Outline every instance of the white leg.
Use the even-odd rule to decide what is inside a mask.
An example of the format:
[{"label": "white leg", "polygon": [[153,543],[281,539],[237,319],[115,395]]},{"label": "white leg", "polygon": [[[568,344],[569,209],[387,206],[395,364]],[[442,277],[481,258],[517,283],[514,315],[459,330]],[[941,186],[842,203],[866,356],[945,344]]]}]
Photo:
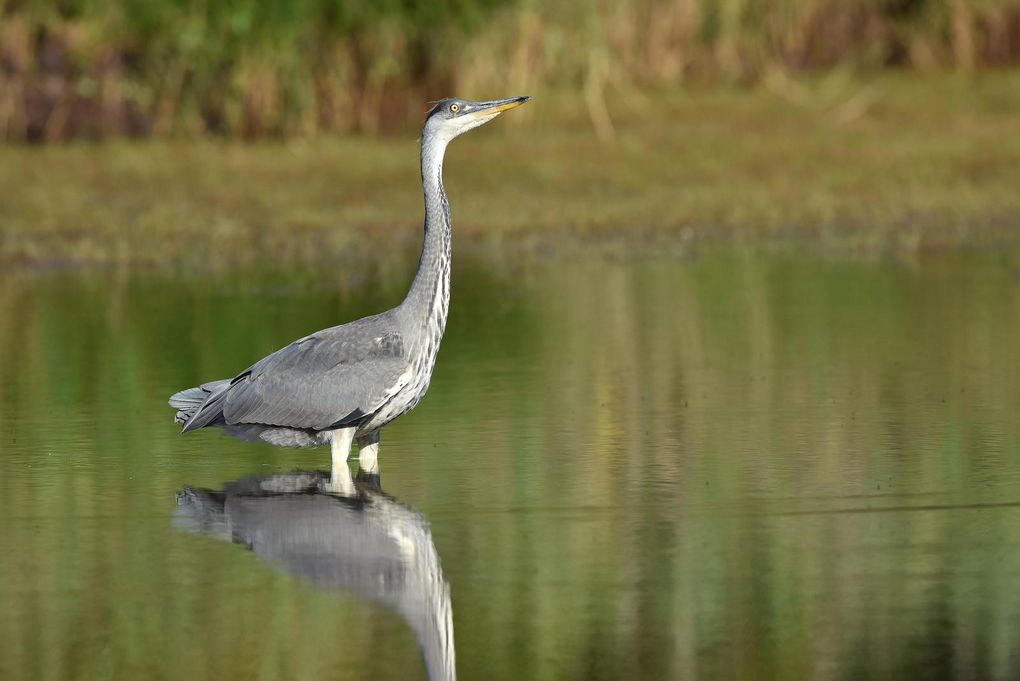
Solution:
[{"label": "white leg", "polygon": [[331,431],[330,435],[331,451],[331,463],[334,468],[341,464],[345,464],[349,456],[351,445],[354,439],[355,427],[349,427]]},{"label": "white leg", "polygon": [[379,433],[377,431],[358,439],[359,451],[359,468],[362,472],[378,474],[379,470],[378,461],[379,439]]},{"label": "white leg", "polygon": [[355,428],[351,427],[331,431],[331,484],[338,493],[353,492],[353,484],[350,477],[350,473],[347,463],[351,445],[354,438]]}]

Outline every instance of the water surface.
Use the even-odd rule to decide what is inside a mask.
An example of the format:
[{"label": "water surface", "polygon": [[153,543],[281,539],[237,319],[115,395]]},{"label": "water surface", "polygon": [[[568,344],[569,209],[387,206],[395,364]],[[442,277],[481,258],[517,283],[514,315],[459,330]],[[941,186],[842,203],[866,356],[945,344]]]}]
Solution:
[{"label": "water surface", "polygon": [[333,272],[215,277],[113,272],[6,271],[0,279],[0,676],[4,680],[132,679],[425,679],[430,647],[442,647],[447,607],[459,679],[1010,679],[1020,667],[1020,281],[1008,261],[960,257],[904,262],[854,262],[725,252],[688,260],[576,261],[512,267],[456,261],[450,322],[429,394],[417,409],[383,430],[380,480],[359,480],[353,496],[322,495],[312,472],[328,465],[328,450],[290,450],[236,441],[207,430],[181,438],[164,400],[174,390],[238,372],[259,357],[310,331],[384,309],[400,300],[406,273],[353,279]]}]

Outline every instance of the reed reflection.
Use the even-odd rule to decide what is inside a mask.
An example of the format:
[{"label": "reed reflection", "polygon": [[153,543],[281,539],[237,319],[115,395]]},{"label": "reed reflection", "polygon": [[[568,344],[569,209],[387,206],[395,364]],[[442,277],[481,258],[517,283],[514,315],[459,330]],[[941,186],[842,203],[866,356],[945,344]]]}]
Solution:
[{"label": "reed reflection", "polygon": [[301,472],[246,478],[226,483],[222,491],[186,487],[177,494],[179,527],[241,544],[275,568],[320,586],[352,592],[362,598],[385,605],[401,615],[412,630],[422,654],[429,680],[455,680],[455,662],[450,588],[444,577],[426,517],[382,492],[378,472],[360,472],[355,479],[345,465],[330,472]]}]

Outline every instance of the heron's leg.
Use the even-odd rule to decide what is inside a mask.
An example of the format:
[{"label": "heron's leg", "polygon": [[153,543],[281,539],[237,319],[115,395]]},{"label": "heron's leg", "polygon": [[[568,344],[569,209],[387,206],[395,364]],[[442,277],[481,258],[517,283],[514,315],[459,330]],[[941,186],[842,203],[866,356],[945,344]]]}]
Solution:
[{"label": "heron's leg", "polygon": [[331,481],[336,482],[342,480],[344,472],[349,481],[350,473],[346,463],[349,455],[351,444],[354,438],[355,428],[350,427],[333,430],[330,434],[331,454]]},{"label": "heron's leg", "polygon": [[364,472],[376,474],[379,472],[378,461],[378,454],[380,438],[378,429],[374,432],[358,438],[357,441],[359,448],[359,469]]}]

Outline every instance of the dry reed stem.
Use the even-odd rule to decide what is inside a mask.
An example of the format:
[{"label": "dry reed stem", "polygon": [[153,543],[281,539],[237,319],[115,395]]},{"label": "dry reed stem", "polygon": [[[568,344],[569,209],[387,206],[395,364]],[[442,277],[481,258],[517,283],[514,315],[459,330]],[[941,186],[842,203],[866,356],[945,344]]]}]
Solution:
[{"label": "dry reed stem", "polygon": [[[237,48],[216,49],[222,28],[196,9],[186,9],[158,40],[132,29],[113,2],[109,15],[86,11],[66,17],[57,10],[43,14],[12,6],[0,10],[0,134],[8,140],[146,132],[162,137],[180,130],[249,137],[357,130],[379,132],[417,120],[419,107],[411,104],[425,97],[452,94],[451,87],[487,95],[565,86],[579,87],[595,132],[602,141],[613,139],[613,125],[604,102],[607,84],[624,88],[627,83],[672,87],[688,81],[759,82],[785,98],[798,98],[786,75],[831,68],[872,69],[894,64],[925,71],[947,69],[969,72],[991,66],[1020,63],[1020,0],[918,0],[907,5],[876,0],[779,0],[764,4],[746,0],[628,0],[593,4],[562,2],[505,6],[491,13],[472,36],[452,26],[429,26],[427,36],[415,23],[388,16],[348,34],[316,25],[314,17],[280,37],[240,43]],[[78,86],[85,80],[99,85],[86,92]]]}]

